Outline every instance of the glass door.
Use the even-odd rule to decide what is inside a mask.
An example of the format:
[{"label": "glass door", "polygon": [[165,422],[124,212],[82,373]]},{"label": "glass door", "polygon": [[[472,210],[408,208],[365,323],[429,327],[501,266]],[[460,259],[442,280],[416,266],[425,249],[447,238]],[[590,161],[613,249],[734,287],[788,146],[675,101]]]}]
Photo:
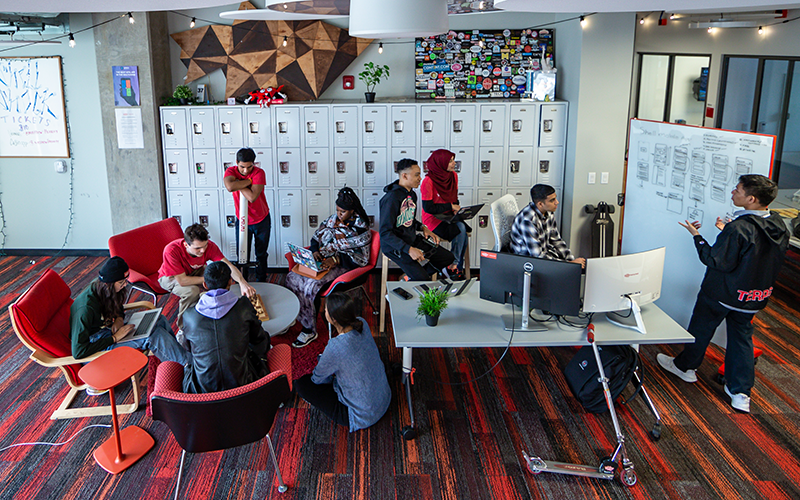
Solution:
[{"label": "glass door", "polygon": [[703,122],[710,59],[708,55],[640,54],[638,95],[635,114],[636,118],[701,126]]}]

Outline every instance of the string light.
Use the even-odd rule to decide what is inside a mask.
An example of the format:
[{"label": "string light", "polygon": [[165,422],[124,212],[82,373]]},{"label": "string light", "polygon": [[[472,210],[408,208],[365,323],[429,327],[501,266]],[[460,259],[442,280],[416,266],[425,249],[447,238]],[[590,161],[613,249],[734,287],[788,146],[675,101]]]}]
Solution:
[{"label": "string light", "polygon": [[708,34],[709,33],[713,33],[714,31],[714,27],[709,26],[707,29]]},{"label": "string light", "polygon": [[639,24],[642,25],[644,24],[645,20],[644,16],[643,18],[642,16],[639,20]]},{"label": "string light", "polygon": [[382,54],[383,52],[383,43],[381,42],[380,41],[378,50],[379,54]]},{"label": "string light", "polygon": [[762,26],[759,26],[758,29],[758,33],[759,35],[763,35],[764,34],[764,30]]},{"label": "string light", "polygon": [[669,19],[672,20],[676,19],[677,16],[674,13],[670,15]]},{"label": "string light", "polygon": [[197,18],[193,17],[189,25],[190,29],[195,27],[196,23],[196,19]]},{"label": "string light", "polygon": [[72,33],[69,33],[69,41],[68,43],[70,48],[74,48],[76,44],[76,42]]},{"label": "string light", "polygon": [[284,36],[282,44],[283,47],[286,47],[288,43],[288,41],[287,36]]},{"label": "string light", "polygon": [[128,19],[130,24],[134,24],[135,22],[135,20],[131,12],[128,12]]},{"label": "string light", "polygon": [[580,23],[581,27],[585,27],[587,23],[587,22],[584,16],[580,16]]}]

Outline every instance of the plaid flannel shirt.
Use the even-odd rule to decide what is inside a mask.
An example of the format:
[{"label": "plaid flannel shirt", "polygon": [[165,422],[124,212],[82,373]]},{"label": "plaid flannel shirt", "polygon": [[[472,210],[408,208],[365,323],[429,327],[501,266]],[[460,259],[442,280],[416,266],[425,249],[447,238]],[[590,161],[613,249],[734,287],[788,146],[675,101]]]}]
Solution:
[{"label": "plaid flannel shirt", "polygon": [[513,254],[556,260],[572,261],[574,258],[567,245],[562,239],[556,225],[555,216],[551,213],[541,214],[535,207],[533,203],[529,203],[516,217],[512,226],[511,235],[511,250]]}]

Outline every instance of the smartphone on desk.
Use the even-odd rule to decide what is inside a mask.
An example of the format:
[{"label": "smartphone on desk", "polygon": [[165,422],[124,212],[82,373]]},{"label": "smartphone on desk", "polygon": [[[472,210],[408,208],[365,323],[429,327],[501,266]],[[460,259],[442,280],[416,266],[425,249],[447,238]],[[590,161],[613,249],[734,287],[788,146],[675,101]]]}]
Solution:
[{"label": "smartphone on desk", "polygon": [[400,287],[396,287],[391,291],[395,294],[406,300],[413,298],[413,296],[407,291]]}]

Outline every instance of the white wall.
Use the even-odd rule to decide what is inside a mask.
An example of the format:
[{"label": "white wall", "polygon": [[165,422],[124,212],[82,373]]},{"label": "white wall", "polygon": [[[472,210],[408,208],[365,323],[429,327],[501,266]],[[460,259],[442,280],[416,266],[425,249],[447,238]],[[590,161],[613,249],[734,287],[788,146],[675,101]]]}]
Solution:
[{"label": "white wall", "polygon": [[[70,139],[71,158],[66,161],[74,176],[73,196],[74,204],[74,216],[71,233],[66,245],[66,249],[104,249],[111,234],[110,210],[114,208],[109,199],[98,88],[98,78],[92,30],[75,35],[76,48],[69,48],[65,40],[61,45],[37,45],[6,51],[0,55],[7,57],[61,56]],[[59,249],[64,242],[69,223],[70,173],[55,173],[54,159],[36,158],[1,158],[0,189],[6,224],[5,249]],[[91,25],[91,15],[70,15],[70,30],[76,31]]]}]

